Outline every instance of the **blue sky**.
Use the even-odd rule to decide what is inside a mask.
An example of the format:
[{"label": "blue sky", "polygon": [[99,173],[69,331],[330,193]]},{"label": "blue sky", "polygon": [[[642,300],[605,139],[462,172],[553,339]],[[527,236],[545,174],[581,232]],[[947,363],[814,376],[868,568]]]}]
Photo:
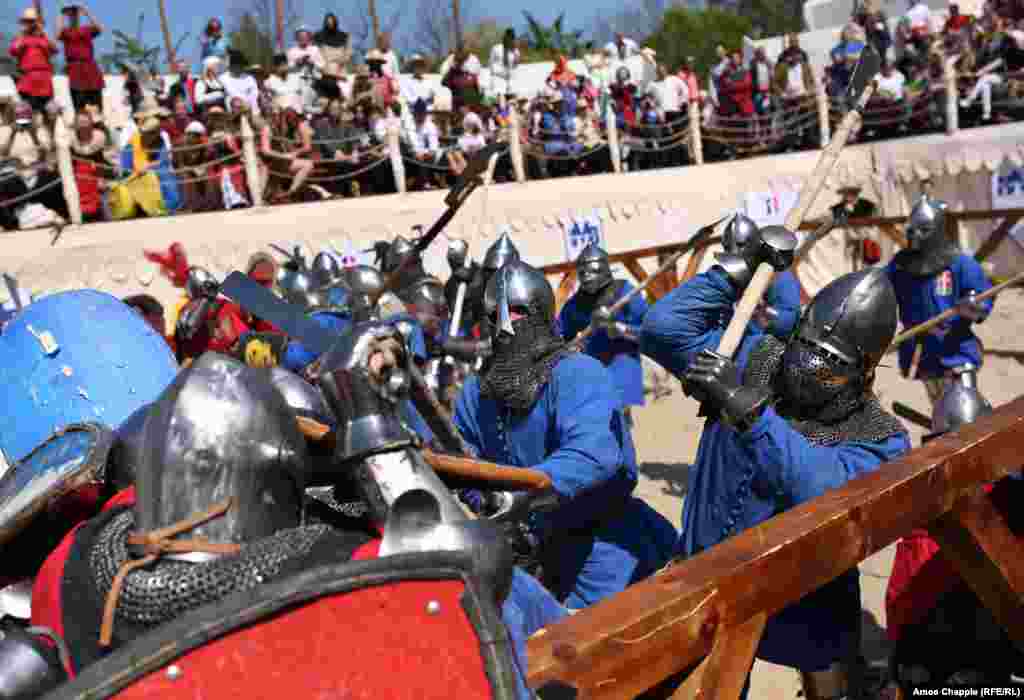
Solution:
[{"label": "blue sky", "polygon": [[[138,22],[138,12],[145,11],[144,36],[147,44],[162,44],[156,0],[83,0],[109,31],[100,43],[100,52],[110,51],[110,30],[119,29],[134,36]],[[210,16],[228,17],[230,8],[245,4],[246,0],[166,0],[174,38],[189,31],[192,35],[184,47],[186,56],[195,58],[198,52],[196,37]],[[550,0],[513,0],[509,2],[489,2],[485,0],[475,0],[476,16],[493,18],[520,28],[524,25],[522,11],[527,10],[547,22],[554,20],[557,15]],[[588,28],[594,15],[614,12],[623,6],[622,0],[560,0],[557,6],[566,12],[566,28]],[[325,0],[301,0],[304,18],[309,26],[318,26],[325,11],[330,9],[341,10],[352,5],[353,0],[344,3]],[[6,0],[3,15],[9,21],[31,4],[31,0]],[[49,30],[53,31],[53,17],[59,6],[59,0],[42,0],[44,14],[47,20]],[[399,0],[378,0],[379,4],[394,8]],[[414,10],[419,0],[406,0],[410,10]],[[415,11],[403,13],[406,17],[415,17]]]}]

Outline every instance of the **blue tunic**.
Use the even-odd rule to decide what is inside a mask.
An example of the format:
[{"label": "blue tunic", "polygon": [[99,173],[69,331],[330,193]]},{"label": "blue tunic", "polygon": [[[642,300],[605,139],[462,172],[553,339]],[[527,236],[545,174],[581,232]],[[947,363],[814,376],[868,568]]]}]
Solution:
[{"label": "blue tunic", "polygon": [[[622,398],[623,406],[644,404],[643,372],[637,344],[624,338],[610,338],[604,328],[592,334],[587,340],[584,350],[587,354],[601,361],[610,371]],[[566,340],[572,340],[590,324],[592,310],[582,310],[578,292],[566,302],[559,314],[559,329]],[[638,294],[615,316],[615,320],[640,328],[648,307],[642,294]],[[608,304],[613,304],[635,288],[628,281],[622,284],[620,290]]]},{"label": "blue tunic", "polygon": [[[882,463],[904,453],[910,446],[907,435],[902,433],[878,442],[845,442],[826,447],[811,443],[769,407],[747,433],[740,433],[718,421],[705,423],[684,504],[683,532],[677,547],[680,554],[691,556],[796,505],[819,496],[863,474],[877,470]],[[808,671],[823,670],[846,654],[860,624],[859,582],[855,568],[770,619],[757,653],[762,659]],[[738,296],[721,269],[716,267],[674,290],[651,308],[644,322],[641,350],[680,377],[698,352],[717,347]],[[747,333],[735,359],[742,369],[761,335]]]},{"label": "blue tunic", "polygon": [[792,333],[800,317],[801,303],[801,296],[800,285],[794,274],[789,269],[777,274],[773,283],[766,292],[764,298],[766,304],[774,308],[778,313],[778,317],[760,329],[780,339],[785,339]]},{"label": "blue tunic", "polygon": [[[959,255],[949,268],[929,277],[917,277],[890,264],[886,269],[892,281],[898,299],[902,326],[909,328],[921,323],[954,306],[971,291],[982,293],[992,286],[978,262],[968,255]],[[973,334],[970,321],[961,317],[956,317],[941,324],[929,333],[919,337],[913,342],[904,342],[899,349],[899,361],[904,374],[909,370],[917,342],[923,343],[917,379],[941,377],[946,370],[971,363],[980,368],[982,361],[982,350],[977,337]],[[990,313],[994,300],[990,299],[982,303]]]},{"label": "blue tunic", "polygon": [[535,697],[528,690],[525,684],[525,673],[527,668],[526,641],[534,634],[541,629],[567,616],[568,612],[538,581],[516,567],[513,571],[512,583],[509,594],[502,606],[502,617],[511,638],[518,666],[517,681],[517,695],[524,700]]},{"label": "blue tunic", "polygon": [[563,505],[533,523],[544,544],[541,561],[555,593],[569,608],[583,608],[660,569],[670,554],[675,533],[671,525],[638,499],[630,497],[637,481],[635,448],[621,413],[620,400],[608,371],[596,360],[578,352],[559,361],[528,415],[517,420],[494,400],[481,396],[478,376],[468,378],[456,403],[454,421],[462,436],[479,457],[503,464],[536,468],[550,476]]}]

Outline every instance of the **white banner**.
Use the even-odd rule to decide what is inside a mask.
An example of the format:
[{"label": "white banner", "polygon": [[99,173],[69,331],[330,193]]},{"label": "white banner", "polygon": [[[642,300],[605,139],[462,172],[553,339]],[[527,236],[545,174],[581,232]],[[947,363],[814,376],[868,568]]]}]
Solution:
[{"label": "white banner", "polygon": [[[992,208],[997,210],[1011,208],[1024,208],[1024,167],[1017,167],[1005,162],[992,176]],[[1024,244],[1024,224],[1019,223],[1012,228],[1010,233],[1019,243]]]},{"label": "white banner", "polygon": [[574,261],[586,246],[593,242],[605,249],[602,223],[596,211],[586,215],[577,215],[572,218],[562,217],[561,221],[563,232],[563,237],[566,259],[567,263]]},{"label": "white banner", "polygon": [[744,211],[759,227],[773,225],[784,225],[785,219],[789,212],[797,203],[799,192],[794,189],[779,189],[770,191],[745,193],[743,201]]}]

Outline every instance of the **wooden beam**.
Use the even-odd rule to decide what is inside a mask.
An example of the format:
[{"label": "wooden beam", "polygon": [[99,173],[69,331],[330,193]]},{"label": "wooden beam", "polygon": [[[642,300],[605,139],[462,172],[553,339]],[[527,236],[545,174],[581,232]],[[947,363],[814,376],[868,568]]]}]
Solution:
[{"label": "wooden beam", "polygon": [[929,527],[929,532],[940,545],[942,553],[956,568],[963,578],[1020,650],[1024,652],[1024,555],[1024,545],[1010,530],[1003,515],[996,509],[988,495],[984,493],[975,493],[966,497],[950,512],[942,516]]},{"label": "wooden beam", "polygon": [[954,434],[939,438],[876,471],[773,518],[547,628],[545,634],[528,642],[529,684],[536,688],[552,680],[575,686],[584,696],[597,700],[634,697],[670,675],[690,667],[711,650],[713,640],[706,630],[737,625],[761,613],[772,615],[845,572],[915,528],[927,526],[980,484],[1021,469],[1020,443],[1024,436],[1024,395]]},{"label": "wooden beam", "polygon": [[752,666],[757,648],[767,621],[767,615],[760,613],[747,621],[734,627],[720,630],[716,636],[710,654],[672,696],[672,700],[739,700]]},{"label": "wooden beam", "polygon": [[691,254],[681,282],[686,282],[695,276],[698,272],[703,259],[711,247],[710,244],[696,248]]},{"label": "wooden beam", "polygon": [[649,275],[640,264],[637,257],[630,257],[623,260],[622,263],[630,273],[636,280],[638,284],[643,284]]},{"label": "wooden beam", "polygon": [[[663,291],[659,298],[672,291],[679,284],[678,269],[678,263],[670,268],[662,275],[662,283]],[[659,267],[666,263],[671,254],[660,253],[657,258]]]},{"label": "wooden beam", "polygon": [[985,261],[991,254],[995,252],[1006,239],[1015,225],[1024,217],[1017,215],[1012,215],[1005,218],[1002,222],[989,236],[978,249],[974,256],[976,261],[980,263]]},{"label": "wooden beam", "polygon": [[[625,265],[625,260],[632,258],[640,259],[648,257],[654,257],[660,254],[670,254],[676,252],[683,247],[686,243],[671,243],[657,246],[653,246],[616,253],[609,254],[609,260],[611,264],[621,263]],[[575,268],[575,262],[571,261],[542,266],[541,271],[548,275],[567,272]],[[720,242],[721,236],[712,236],[707,242],[708,246]]]},{"label": "wooden beam", "polygon": [[877,228],[899,248],[905,248],[907,244],[906,238],[899,230],[896,224],[890,223],[886,223],[878,226]]},{"label": "wooden beam", "polygon": [[565,273],[556,291],[556,313],[560,311],[575,289],[577,275],[575,265]]}]

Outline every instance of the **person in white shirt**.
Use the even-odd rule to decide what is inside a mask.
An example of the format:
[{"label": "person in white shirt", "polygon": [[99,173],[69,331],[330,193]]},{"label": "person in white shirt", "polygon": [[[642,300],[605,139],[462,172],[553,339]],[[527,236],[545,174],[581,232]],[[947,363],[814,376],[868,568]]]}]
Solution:
[{"label": "person in white shirt", "polygon": [[463,133],[457,141],[457,148],[448,152],[448,161],[451,172],[456,176],[460,176],[467,166],[467,158],[484,148],[487,143],[483,123],[479,116],[472,112],[468,112],[465,116],[462,123]]},{"label": "person in white shirt", "polygon": [[280,110],[293,109],[297,111],[302,111],[302,100],[303,82],[298,74],[290,71],[287,57],[283,54],[276,54],[273,60],[273,73],[265,82],[265,88],[270,93],[274,106]]},{"label": "person in white shirt", "polygon": [[443,156],[443,152],[440,145],[440,135],[437,126],[429,116],[427,103],[419,100],[412,105],[414,129],[406,135],[407,144],[412,153],[414,158],[421,166],[413,168],[414,187],[428,187],[435,171],[431,171],[431,167],[437,165]]},{"label": "person in white shirt", "polygon": [[512,78],[520,59],[520,53],[515,44],[515,31],[509,27],[505,32],[501,43],[493,46],[490,55],[490,70],[491,76],[489,96],[495,98],[502,96],[507,98],[512,92]]},{"label": "person in white shirt", "polygon": [[296,45],[289,49],[287,55],[290,68],[299,70],[309,68],[323,69],[325,63],[322,55],[318,47],[312,43],[312,34],[306,27],[300,27],[295,34]]},{"label": "person in white shirt", "polygon": [[664,64],[658,63],[657,68],[657,74],[658,80],[649,84],[648,92],[654,96],[663,120],[668,124],[678,121],[686,110],[689,99],[689,90],[685,82],[677,75],[669,72]]},{"label": "person in white shirt", "polygon": [[883,100],[889,102],[902,102],[905,96],[905,76],[890,63],[884,62],[880,74],[876,79],[877,85],[877,89],[875,94],[879,100]]},{"label": "person in white shirt", "polygon": [[195,86],[195,100],[199,109],[204,112],[214,106],[226,107],[226,91],[219,75],[221,64],[220,58],[213,56],[208,56],[203,63],[203,73]]},{"label": "person in white shirt", "polygon": [[384,62],[382,67],[382,71],[385,76],[392,78],[398,78],[400,74],[400,63],[398,55],[392,48],[391,41],[391,36],[389,32],[384,32],[380,34],[377,47],[383,56]]},{"label": "person in white shirt", "polygon": [[412,71],[412,76],[402,76],[400,86],[401,92],[404,102],[410,106],[418,101],[423,101],[429,106],[433,105],[436,95],[434,84],[426,79],[425,72],[427,65],[426,59],[421,54],[414,54],[409,61],[409,67]]},{"label": "person in white shirt", "polygon": [[912,31],[915,37],[926,36],[931,33],[931,9],[921,0],[910,0],[909,4],[909,8],[906,15],[910,22]]},{"label": "person in white shirt", "polygon": [[260,116],[259,101],[259,89],[256,79],[245,71],[247,67],[245,59],[241,52],[233,49],[229,49],[229,65],[228,72],[221,76],[221,82],[224,87],[228,104],[230,105],[233,98],[240,98],[248,105],[252,115]]},{"label": "person in white shirt", "polygon": [[624,61],[631,57],[639,54],[640,50],[637,42],[632,39],[625,37],[621,32],[615,34],[615,40],[607,44],[605,48],[617,61]]},{"label": "person in white shirt", "polygon": [[[478,57],[473,53],[467,51],[467,57],[462,66],[463,70],[474,75],[479,76],[482,69],[482,65]],[[451,69],[458,53],[457,49],[449,54],[441,65],[439,72],[440,76],[445,76]]]}]

